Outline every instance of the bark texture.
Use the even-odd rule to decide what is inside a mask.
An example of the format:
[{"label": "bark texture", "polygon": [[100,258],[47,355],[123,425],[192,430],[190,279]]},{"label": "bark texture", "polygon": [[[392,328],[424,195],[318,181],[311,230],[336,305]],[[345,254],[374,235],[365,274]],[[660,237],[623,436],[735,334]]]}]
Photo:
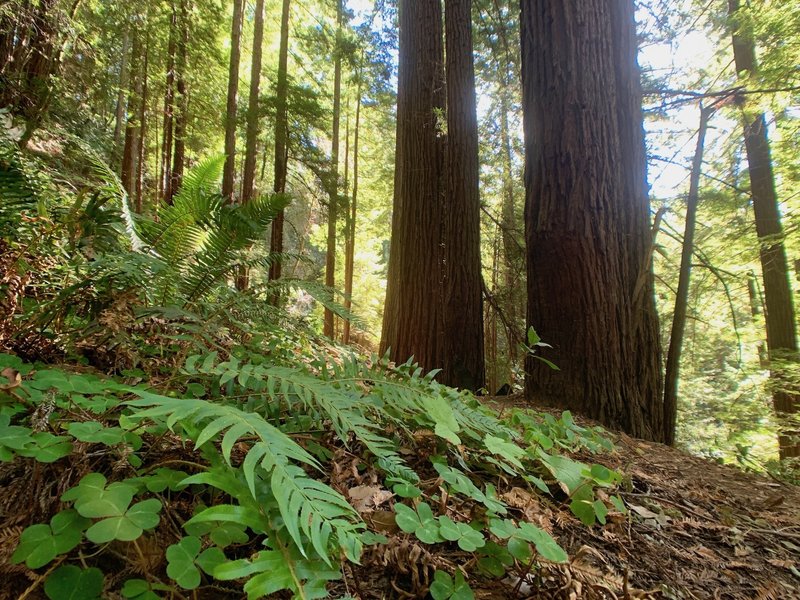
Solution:
[{"label": "bark texture", "polygon": [[443,76],[442,15],[440,0],[401,0],[399,4],[399,59],[395,182],[390,259],[388,267],[387,291],[381,340],[381,353],[390,348],[392,360],[405,361],[412,356],[426,370],[440,367],[442,319],[440,296],[442,173],[444,154],[443,124],[439,122],[443,114],[445,99]]},{"label": "bark texture", "polygon": [[233,198],[235,178],[236,144],[237,107],[239,76],[239,66],[241,54],[241,40],[243,0],[233,0],[233,11],[231,25],[231,52],[229,66],[226,112],[225,135],[225,152],[226,156],[223,173],[222,193],[227,202],[231,202]]},{"label": "bark texture", "polygon": [[476,108],[474,66],[472,47],[471,0],[445,0],[447,120],[446,190],[443,215],[443,342],[441,382],[456,387],[477,390],[484,386],[484,358],[480,242],[480,213],[478,147],[478,128]]},{"label": "bark texture", "polygon": [[[274,179],[273,192],[278,193],[285,193],[288,170],[288,50],[289,31],[290,0],[283,0],[281,23],[278,72],[276,95],[275,146],[274,167]],[[285,214],[282,208],[273,221],[271,233],[270,248],[271,253],[275,255],[282,253],[284,248],[284,232]],[[279,258],[271,263],[269,271],[269,281],[281,279],[282,269],[282,263]]]},{"label": "bark texture", "polygon": [[[333,289],[335,285],[336,253],[336,241],[339,197],[339,160],[341,101],[341,83],[342,65],[340,40],[343,11],[343,0],[337,0],[337,25],[336,42],[334,48],[334,84],[333,107],[333,124],[331,166],[328,185],[329,192],[326,263],[325,274],[325,284],[329,289]],[[326,307],[324,311],[324,334],[332,339],[335,335],[333,311]]]},{"label": "bark texture", "polygon": [[176,85],[178,108],[174,121],[174,145],[173,160],[168,189],[166,195],[167,201],[171,203],[174,196],[181,187],[186,159],[186,137],[188,121],[189,102],[187,74],[188,64],[189,22],[188,0],[180,0],[180,12],[178,21],[180,29],[180,39],[177,46],[177,81]]},{"label": "bark texture", "polygon": [[[749,167],[750,188],[756,229],[760,245],[760,257],[764,287],[765,315],[774,407],[778,416],[786,416],[797,412],[800,401],[800,390],[797,383],[784,375],[786,363],[796,365],[799,361],[797,335],[789,266],[783,241],[784,235],[774,177],[766,117],[763,112],[749,110],[745,103],[742,114],[746,154]],[[741,27],[734,27],[733,40],[734,58],[737,72],[745,76],[753,76],[757,71],[756,53],[752,33]],[[779,436],[780,458],[800,457],[800,445],[797,438],[798,432]],[[740,7],[739,0],[729,0],[729,12],[734,19]]]},{"label": "bark texture", "polygon": [[530,356],[526,362],[526,394],[529,399],[543,400],[577,411],[644,439],[664,440],[660,348],[654,298],[644,140],[633,0],[521,0],[522,62],[526,160],[526,197],[525,218],[528,261],[528,321],[553,348],[543,354],[562,369],[556,372]]},{"label": "bark texture", "polygon": [[255,9],[253,46],[247,116],[246,141],[243,177],[243,185],[241,203],[246,204],[253,198],[256,167],[259,106],[260,82],[261,76],[263,41],[264,19],[264,0],[257,0]]}]

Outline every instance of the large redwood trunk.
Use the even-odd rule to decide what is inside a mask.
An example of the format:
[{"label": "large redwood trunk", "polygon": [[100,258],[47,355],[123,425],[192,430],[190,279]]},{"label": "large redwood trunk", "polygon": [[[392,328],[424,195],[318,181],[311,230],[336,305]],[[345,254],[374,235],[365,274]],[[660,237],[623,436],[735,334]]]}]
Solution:
[{"label": "large redwood trunk", "polygon": [[395,183],[391,250],[388,269],[387,290],[381,342],[381,353],[391,348],[391,358],[402,362],[413,356],[424,369],[440,368],[442,319],[440,296],[442,173],[444,154],[442,125],[438,121],[444,109],[445,100],[443,76],[442,17],[440,0],[401,0],[399,4],[399,60]]},{"label": "large redwood trunk", "polygon": [[650,254],[651,237],[634,16],[633,0],[521,0],[522,67],[526,158],[526,236],[528,259],[528,321],[554,349],[542,353],[561,368],[559,372],[530,357],[526,362],[526,395],[531,400],[541,400],[570,408],[639,437],[654,440],[664,440],[660,350]]},{"label": "large redwood trunk", "polygon": [[480,220],[478,138],[472,41],[471,12],[471,0],[445,0],[447,120],[446,187],[443,216],[443,344],[441,381],[448,385],[474,390],[484,387],[484,359],[480,240]]}]

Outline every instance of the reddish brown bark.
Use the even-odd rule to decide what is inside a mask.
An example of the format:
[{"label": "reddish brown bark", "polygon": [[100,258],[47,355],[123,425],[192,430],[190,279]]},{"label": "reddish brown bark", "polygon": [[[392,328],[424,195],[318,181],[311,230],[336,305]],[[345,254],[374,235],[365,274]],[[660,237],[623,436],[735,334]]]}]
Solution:
[{"label": "reddish brown bark", "polygon": [[531,358],[526,363],[526,397],[547,401],[582,413],[644,439],[664,440],[660,350],[650,254],[651,241],[640,87],[632,0],[521,0],[522,62],[526,160],[526,237],[528,257],[528,321],[553,348],[544,354],[561,368],[558,372]]},{"label": "reddish brown bark", "polygon": [[[333,130],[332,141],[331,170],[329,180],[329,195],[325,284],[329,289],[333,289],[335,285],[336,253],[336,241],[339,197],[339,145],[341,106],[341,47],[340,43],[343,9],[343,0],[337,0],[337,27],[336,42],[334,48],[334,85],[333,108]],[[335,335],[334,326],[334,314],[327,306],[324,310],[324,334],[332,339]]]},{"label": "reddish brown bark", "polygon": [[[274,165],[274,179],[273,192],[278,193],[285,193],[288,168],[288,52],[290,0],[283,0],[279,54],[278,76],[276,94],[275,148]],[[275,255],[282,254],[284,247],[284,233],[285,213],[283,208],[276,216],[272,224],[270,246],[271,253]],[[279,259],[270,264],[269,281],[280,279],[282,272],[282,263]]]},{"label": "reddish brown bark", "polygon": [[188,0],[180,0],[180,12],[179,16],[180,34],[177,50],[177,85],[176,83],[178,108],[174,121],[174,148],[171,175],[166,195],[167,201],[171,203],[172,199],[181,187],[186,160],[186,137],[188,121],[189,103],[187,75],[188,63],[189,21]]},{"label": "reddish brown bark", "polygon": [[241,51],[241,36],[243,4],[244,0],[233,0],[233,12],[231,26],[231,51],[229,67],[226,113],[225,138],[225,152],[226,158],[223,171],[222,193],[227,202],[232,201],[234,189],[235,173],[236,147],[237,101],[239,77],[239,67]]},{"label": "reddish brown bark", "polygon": [[478,137],[472,43],[471,0],[445,0],[447,120],[446,187],[443,216],[443,337],[443,345],[441,383],[477,391],[484,386],[484,363],[480,236],[480,219]]},{"label": "reddish brown bark", "polygon": [[404,361],[412,357],[426,370],[440,367],[442,320],[440,294],[442,179],[444,148],[440,120],[445,104],[443,73],[442,16],[440,0],[401,0],[399,4],[399,56],[395,185],[390,253],[381,345],[381,353],[390,348],[393,360]]}]

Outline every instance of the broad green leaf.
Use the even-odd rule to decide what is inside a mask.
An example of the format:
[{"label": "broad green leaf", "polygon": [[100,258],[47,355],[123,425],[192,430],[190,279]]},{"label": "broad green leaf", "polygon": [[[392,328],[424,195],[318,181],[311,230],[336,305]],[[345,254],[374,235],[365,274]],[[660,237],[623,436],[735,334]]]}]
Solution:
[{"label": "broad green leaf", "polygon": [[560,455],[550,455],[539,448],[538,455],[542,462],[559,482],[565,486],[567,492],[571,495],[585,484],[584,472],[587,466],[568,458]]},{"label": "broad green leaf", "polygon": [[42,524],[32,526],[25,529],[20,537],[20,543],[11,558],[11,563],[18,564],[24,560],[27,566],[32,569],[37,569],[47,564],[57,556],[69,552],[79,544],[82,538],[84,531],[92,522],[80,516],[75,510],[70,509],[58,513],[51,520],[50,525]]},{"label": "broad green leaf", "polygon": [[160,519],[158,514],[162,506],[160,501],[156,499],[150,499],[138,503],[131,507],[124,515],[107,518],[96,523],[86,531],[86,535],[89,540],[99,544],[106,543],[114,540],[127,541],[132,541],[141,536],[144,530],[156,527]]},{"label": "broad green leaf", "polygon": [[588,526],[594,525],[596,516],[596,512],[590,495],[589,499],[580,498],[572,500],[569,505],[572,513],[580,519],[582,523]]},{"label": "broad green leaf", "polygon": [[130,600],[159,600],[160,597],[152,591],[151,585],[147,581],[139,579],[129,579],[124,584],[121,591],[122,596]]},{"label": "broad green leaf", "polygon": [[562,563],[568,561],[568,555],[552,537],[545,531],[527,522],[522,522],[520,526],[519,536],[534,544],[538,553],[544,558],[550,561]]},{"label": "broad green leaf", "polygon": [[83,442],[96,443],[101,443],[110,446],[118,444],[124,441],[125,437],[125,433],[120,427],[105,427],[102,423],[95,421],[88,421],[86,422],[73,422],[68,425],[67,430],[70,435]]},{"label": "broad green leaf", "polygon": [[84,570],[74,565],[65,565],[58,568],[47,577],[44,587],[46,595],[52,600],[95,600],[101,597],[104,581],[103,573],[97,568],[91,568]]},{"label": "broad green leaf", "polygon": [[501,457],[508,462],[521,470],[526,470],[520,459],[522,459],[526,454],[525,450],[520,447],[516,444],[491,435],[487,435],[484,440],[485,446],[492,453]]},{"label": "broad green leaf", "polygon": [[167,575],[177,583],[181,588],[191,590],[195,589],[200,585],[201,579],[201,575],[195,563],[195,560],[200,552],[201,542],[199,538],[195,537],[185,537],[180,540],[179,543],[169,546],[166,553],[168,563],[167,568]]},{"label": "broad green leaf", "polygon": [[106,479],[101,473],[90,473],[81,479],[78,485],[65,492],[61,497],[62,501],[74,501],[75,508],[83,516],[89,518],[99,518],[124,515],[136,491],[134,486],[119,482],[113,483],[106,489]]}]

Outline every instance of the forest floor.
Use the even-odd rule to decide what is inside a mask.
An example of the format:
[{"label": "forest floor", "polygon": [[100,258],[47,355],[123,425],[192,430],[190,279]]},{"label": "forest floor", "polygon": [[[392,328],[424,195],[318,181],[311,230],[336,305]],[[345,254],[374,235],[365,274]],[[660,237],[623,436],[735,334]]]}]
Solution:
[{"label": "forest floor", "polygon": [[[535,521],[543,522],[572,558],[570,565],[547,567],[537,589],[523,583],[528,598],[649,598],[800,599],[800,488],[731,466],[721,465],[660,444],[645,442],[620,433],[612,436],[616,448],[613,453],[597,455],[579,454],[574,458],[620,471],[624,476],[622,495],[630,509],[629,518],[590,528],[583,526],[565,506],[543,505],[540,497],[512,489],[503,499],[528,514]],[[510,595],[508,590],[486,590],[475,595],[480,598],[526,597]],[[521,403],[513,397],[493,403],[500,409]],[[585,419],[575,418],[581,425],[594,425]]]},{"label": "forest floor", "polygon": [[[611,514],[605,526],[586,527],[562,504],[511,485],[498,486],[499,497],[521,517],[549,531],[570,555],[569,564],[546,564],[523,580],[507,578],[503,581],[482,579],[454,544],[424,546],[397,530],[389,506],[390,492],[368,510],[355,491],[375,489],[359,483],[357,470],[342,461],[339,472],[330,474],[332,484],[349,492],[350,497],[372,529],[387,534],[389,543],[367,548],[360,567],[344,565],[344,578],[331,588],[331,598],[352,597],[363,599],[421,598],[434,568],[462,566],[477,599],[534,598],[566,600],[656,598],[679,599],[800,599],[800,488],[729,466],[721,465],[660,445],[613,433],[616,450],[605,454],[575,453],[574,458],[618,470],[624,477],[620,492],[630,510],[628,515]],[[12,515],[38,510],[36,504],[58,502],[52,489],[36,502],[31,496],[36,475],[3,469],[0,485],[0,502],[3,506],[0,528],[0,598],[43,598],[40,573],[7,563],[22,527],[8,522]],[[203,599],[242,598],[242,594],[209,585],[191,597]],[[520,398],[510,397],[490,402],[500,410],[522,405]],[[428,460],[423,443],[417,454],[407,457],[411,464]],[[159,557],[150,566],[152,574],[164,568]],[[155,548],[152,555],[163,557],[163,549]],[[190,457],[190,448],[174,448]],[[594,425],[586,420],[576,419],[582,425]]]}]

